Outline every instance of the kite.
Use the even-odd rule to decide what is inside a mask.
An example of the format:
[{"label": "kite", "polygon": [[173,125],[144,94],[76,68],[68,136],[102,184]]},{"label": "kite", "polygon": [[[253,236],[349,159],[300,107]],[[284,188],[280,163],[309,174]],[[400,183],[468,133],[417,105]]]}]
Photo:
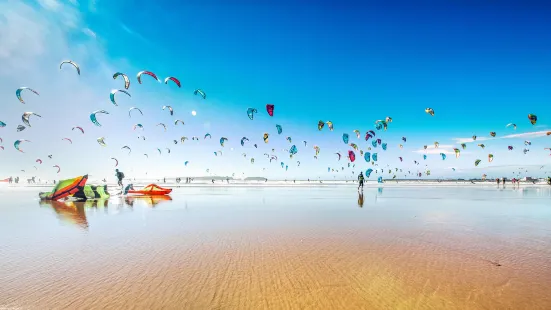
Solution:
[{"label": "kite", "polygon": [[14,143],[14,145],[15,149],[23,153],[25,152],[19,147],[22,142],[32,142],[28,140],[16,140]]},{"label": "kite", "polygon": [[20,132],[26,129],[26,127],[22,125],[18,125],[17,130],[17,132]]},{"label": "kite", "polygon": [[57,173],[60,173],[61,168],[57,165],[52,166],[55,168],[59,168],[58,169]]},{"label": "kite", "polygon": [[117,167],[119,163],[117,159],[113,157],[110,159],[115,160],[116,164],[115,162],[115,167]]},{"label": "kite", "polygon": [[538,119],[536,115],[534,114],[528,114],[528,118],[533,126],[534,125],[537,123],[537,119]]},{"label": "kite", "polygon": [[129,89],[130,83],[130,81],[127,75],[123,73],[119,72],[118,72],[113,75],[113,79],[115,80],[120,76],[122,76],[124,80],[124,87],[125,89]]},{"label": "kite", "polygon": [[280,125],[276,125],[276,127],[278,134],[281,134],[282,132],[282,126]]},{"label": "kite", "polygon": [[42,117],[41,116],[35,113],[31,112],[25,112],[22,116],[22,122],[29,127],[31,127],[30,122],[29,124],[29,119],[31,115],[34,115],[38,117]]},{"label": "kite", "polygon": [[164,106],[163,105],[162,110],[165,110],[166,107],[170,112],[171,117],[172,116],[174,112],[173,113],[173,108],[170,106]]},{"label": "kite", "polygon": [[247,111],[247,115],[250,120],[253,120],[254,116],[254,114],[258,112],[257,109],[253,108],[248,108]]},{"label": "kite", "polygon": [[365,174],[368,179],[373,171],[373,169],[369,168],[371,169],[367,169],[365,173]]},{"label": "kite", "polygon": [[128,146],[124,146],[120,149],[128,149],[129,151],[128,155],[129,154],[131,153],[131,148]]},{"label": "kite", "polygon": [[186,125],[184,123],[184,121],[177,119],[179,120],[175,120],[174,123],[175,127],[178,123],[179,121],[182,125]]},{"label": "kite", "polygon": [[166,79],[165,77],[164,83],[167,85],[169,80],[174,82],[180,89],[181,85],[181,84],[179,80],[174,77],[167,77]]},{"label": "kite", "polygon": [[431,108],[426,108],[425,111],[426,113],[432,116],[434,116],[435,113],[433,109]]},{"label": "kite", "polygon": [[243,146],[244,146],[245,141],[249,141],[250,140],[246,137],[243,137],[240,142],[242,147]]},{"label": "kite", "polygon": [[315,150],[315,155],[317,156],[319,154],[320,150],[319,146],[315,146],[317,145],[313,146],[313,147]]},{"label": "kite", "polygon": [[224,147],[224,145],[225,141],[229,140],[225,137],[221,137],[219,141],[221,146]]},{"label": "kite", "polygon": [[78,126],[74,127],[73,126],[72,130],[75,130],[75,128],[80,130],[83,135],[84,133],[84,132],[83,128],[82,128]]},{"label": "kite", "polygon": [[139,71],[137,75],[137,79],[140,85],[141,84],[142,84],[141,78],[142,74],[145,74],[150,76],[154,78],[158,81],[160,82],[160,81],[156,75],[152,72],[146,71]]},{"label": "kite", "polygon": [[167,130],[167,128],[165,124],[161,123],[160,123],[155,126],[163,126],[165,133]]},{"label": "kite", "polygon": [[515,131],[517,129],[517,125],[513,123],[510,123],[505,126],[508,127],[512,126]]},{"label": "kite", "polygon": [[345,133],[343,133],[342,138],[343,142],[346,144],[348,144],[349,140],[349,135]]},{"label": "kite", "polygon": [[59,67],[61,71],[63,64],[69,64],[73,66],[77,71],[78,75],[80,75],[80,68],[76,63],[71,60],[65,60],[61,62]]},{"label": "kite", "polygon": [[104,140],[106,138],[102,137],[99,137],[101,138],[97,138],[97,140],[98,144],[99,144],[104,147],[106,146],[106,144]]},{"label": "kite", "polygon": [[263,138],[264,142],[267,143],[268,143],[269,135],[268,133],[264,133]]},{"label": "kite", "polygon": [[110,99],[112,103],[116,106],[118,106],[118,105],[115,100],[115,95],[117,92],[121,92],[124,93],[130,97],[131,97],[130,93],[129,93],[125,90],[119,90],[113,89],[110,93]]},{"label": "kite", "polygon": [[326,124],[327,124],[330,131],[333,131],[333,123],[331,121],[327,121]]},{"label": "kite", "polygon": [[101,127],[101,124],[97,121],[96,114],[108,114],[110,113],[104,110],[99,110],[97,111],[96,111],[91,114],[90,115],[90,119],[96,126]]},{"label": "kite", "polygon": [[269,115],[269,116],[273,117],[274,111],[275,106],[272,104],[267,104],[266,107],[267,112]]},{"label": "kite", "polygon": [[319,122],[318,120],[318,130],[321,131],[325,125],[325,124],[324,122],[320,120]]},{"label": "kite", "polygon": [[206,99],[206,93],[200,89],[197,89],[194,91],[194,95],[198,95],[202,96],[203,99]]},{"label": "kite", "polygon": [[72,144],[72,140],[68,138],[64,138],[61,140],[66,140],[70,142],[70,144]]},{"label": "kite", "polygon": [[142,116],[143,116],[143,112],[138,108],[134,107],[132,107],[130,108],[128,114],[129,112],[129,117],[131,117],[131,112],[132,110],[136,110],[139,111]]},{"label": "kite", "polygon": [[21,87],[16,90],[16,95],[18,99],[21,103],[25,104],[25,103],[21,96],[21,92],[24,90],[27,90],[32,92],[37,95],[39,95],[40,94],[36,91],[28,87]]},{"label": "kite", "polygon": [[454,152],[455,152],[456,158],[459,158],[460,157],[460,153],[461,151],[457,148],[453,148]]},{"label": "kite", "polygon": [[366,152],[365,151],[364,156],[365,161],[369,163],[371,160],[371,154],[370,152]]}]

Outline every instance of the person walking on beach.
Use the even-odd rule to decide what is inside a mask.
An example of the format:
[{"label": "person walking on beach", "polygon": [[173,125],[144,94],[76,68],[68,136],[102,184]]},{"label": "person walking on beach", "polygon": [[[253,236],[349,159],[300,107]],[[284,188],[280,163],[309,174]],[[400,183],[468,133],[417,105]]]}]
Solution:
[{"label": "person walking on beach", "polygon": [[500,183],[500,179],[498,178],[496,178],[496,181],[499,188]]},{"label": "person walking on beach", "polygon": [[125,176],[123,172],[118,170],[119,169],[114,170],[116,171],[116,177],[118,181],[118,186],[123,187],[123,180]]},{"label": "person walking on beach", "polygon": [[359,182],[358,189],[360,189],[360,187],[363,191],[364,179],[363,172],[359,172],[361,173],[358,176],[358,180]]}]

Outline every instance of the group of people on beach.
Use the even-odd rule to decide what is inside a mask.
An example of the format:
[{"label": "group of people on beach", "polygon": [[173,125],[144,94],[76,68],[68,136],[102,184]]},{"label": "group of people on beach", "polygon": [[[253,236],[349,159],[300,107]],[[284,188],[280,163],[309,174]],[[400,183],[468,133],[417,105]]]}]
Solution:
[{"label": "group of people on beach", "polygon": [[[118,186],[123,187],[123,180],[125,176],[123,172],[116,169],[115,171],[115,175],[118,181]],[[365,179],[363,172],[360,172],[358,176],[358,190],[362,189],[363,190]],[[505,186],[507,178],[503,177],[504,178],[497,178],[495,179],[498,186],[502,184]],[[515,178],[514,178],[511,180],[511,184],[519,186],[521,181]],[[12,182],[19,183],[19,178],[17,177],[14,179],[11,177],[8,178],[10,185]],[[191,183],[194,179],[189,177],[185,179],[185,183]],[[547,177],[547,184],[551,186],[551,177]],[[180,178],[176,178],[176,182],[179,183],[183,180]],[[226,181],[229,185],[229,178],[226,178]],[[212,183],[216,182],[212,178]],[[164,181],[166,184],[166,177]],[[267,180],[265,178],[265,183]],[[310,179],[307,180],[310,181]]]}]

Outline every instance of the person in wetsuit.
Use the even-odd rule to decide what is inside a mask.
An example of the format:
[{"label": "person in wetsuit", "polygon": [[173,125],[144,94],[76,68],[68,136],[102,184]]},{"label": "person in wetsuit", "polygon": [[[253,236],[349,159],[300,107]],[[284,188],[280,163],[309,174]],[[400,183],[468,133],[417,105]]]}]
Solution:
[{"label": "person in wetsuit", "polygon": [[358,174],[358,178],[359,184],[358,189],[360,189],[360,186],[363,190],[364,180],[363,172],[360,172],[359,176]]},{"label": "person in wetsuit", "polygon": [[122,188],[123,186],[124,173],[123,172],[118,170],[119,169],[114,170],[116,171],[116,176],[118,181],[118,185]]}]

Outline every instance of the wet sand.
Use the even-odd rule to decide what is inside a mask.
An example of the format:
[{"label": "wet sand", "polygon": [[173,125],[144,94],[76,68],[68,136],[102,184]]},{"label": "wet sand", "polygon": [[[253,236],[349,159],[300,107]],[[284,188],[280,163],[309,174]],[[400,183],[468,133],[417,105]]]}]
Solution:
[{"label": "wet sand", "polygon": [[362,206],[357,192],[352,188],[329,187],[317,188],[177,188],[170,200],[113,198],[107,202],[69,205],[61,204],[40,204],[36,198],[37,189],[0,190],[0,197],[5,202],[0,207],[0,307],[16,307],[36,309],[145,309],[298,309],[551,309],[551,292],[547,287],[551,281],[551,192],[549,188],[396,188],[365,188]]}]

